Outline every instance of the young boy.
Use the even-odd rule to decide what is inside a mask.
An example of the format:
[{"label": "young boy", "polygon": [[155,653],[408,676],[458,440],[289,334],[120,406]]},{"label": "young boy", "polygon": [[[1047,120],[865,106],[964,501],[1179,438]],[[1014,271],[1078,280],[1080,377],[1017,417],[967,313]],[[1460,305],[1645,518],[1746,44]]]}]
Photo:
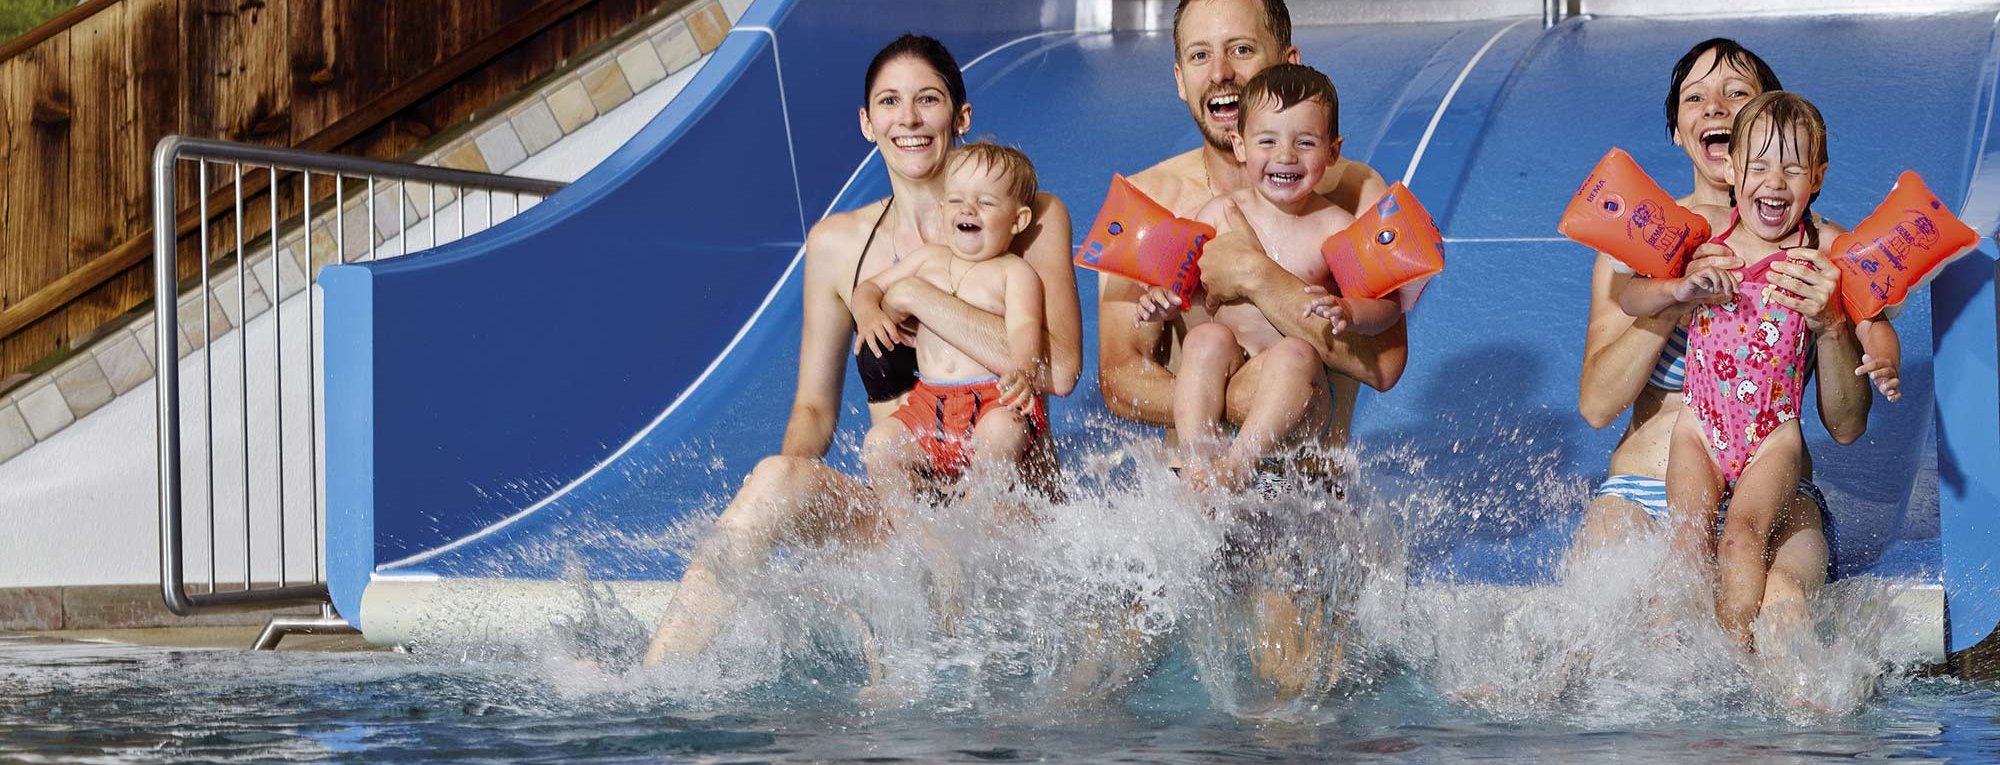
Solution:
[{"label": "young boy", "polygon": [[[1401,314],[1394,300],[1341,297],[1319,250],[1324,239],[1354,223],[1352,216],[1313,190],[1339,155],[1338,96],[1330,80],[1317,70],[1291,63],[1270,67],[1250,80],[1240,96],[1241,128],[1233,137],[1234,151],[1252,179],[1251,187],[1212,200],[1196,217],[1226,234],[1228,206],[1239,208],[1268,255],[1300,279],[1325,290],[1310,310],[1331,322],[1329,331],[1376,335],[1394,326]],[[1173,391],[1174,422],[1184,446],[1182,474],[1193,486],[1244,487],[1259,462],[1279,448],[1294,445],[1324,428],[1328,417],[1324,367],[1308,342],[1282,336],[1254,305],[1244,302],[1218,306],[1212,320],[1188,331]],[[1242,423],[1234,442],[1226,444],[1223,427],[1226,403],[1233,389],[1262,401]],[[1163,289],[1154,288],[1140,300],[1141,320],[1168,321],[1183,308]]]},{"label": "young boy", "polygon": [[1037,183],[1033,165],[1020,150],[981,141],[953,149],[947,160],[946,192],[940,207],[948,245],[930,244],[855,289],[852,299],[858,332],[856,347],[885,352],[903,332],[881,306],[883,286],[907,278],[920,278],[979,309],[1005,317],[1011,363],[989,368],[921,325],[914,336],[920,382],[892,417],[876,424],[864,441],[864,458],[872,485],[889,497],[911,498],[918,469],[940,478],[956,478],[969,467],[982,471],[1018,466],[1033,439],[1046,433],[1047,417],[1042,399],[1032,386],[1035,370],[1044,363],[1042,286],[1033,268],[1020,256],[1007,251],[1012,239],[1030,224]]}]

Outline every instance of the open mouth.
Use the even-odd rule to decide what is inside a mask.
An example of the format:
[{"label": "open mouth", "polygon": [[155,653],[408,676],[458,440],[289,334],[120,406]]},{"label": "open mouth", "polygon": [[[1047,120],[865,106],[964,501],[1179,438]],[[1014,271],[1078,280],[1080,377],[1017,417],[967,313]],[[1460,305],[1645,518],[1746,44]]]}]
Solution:
[{"label": "open mouth", "polygon": [[1303,174],[1299,173],[1274,172],[1265,174],[1267,180],[1271,185],[1279,187],[1289,187],[1294,186],[1301,182],[1303,178]]},{"label": "open mouth", "polygon": [[1699,140],[1708,159],[1718,161],[1725,160],[1729,150],[1731,138],[1731,131],[1723,128],[1714,128],[1702,133]]},{"label": "open mouth", "polygon": [[983,230],[982,226],[976,223],[970,222],[959,222],[955,224],[956,230],[962,233],[973,234],[979,233]]},{"label": "open mouth", "polygon": [[927,136],[904,136],[892,138],[892,144],[900,149],[913,150],[919,150],[929,148],[934,142],[934,138]]},{"label": "open mouth", "polygon": [[1238,118],[1240,95],[1232,93],[1210,98],[1205,104],[1212,121],[1219,122],[1234,122]]},{"label": "open mouth", "polygon": [[1783,225],[1789,212],[1791,205],[1790,200],[1767,197],[1757,198],[1754,205],[1756,216],[1766,227],[1775,228]]}]

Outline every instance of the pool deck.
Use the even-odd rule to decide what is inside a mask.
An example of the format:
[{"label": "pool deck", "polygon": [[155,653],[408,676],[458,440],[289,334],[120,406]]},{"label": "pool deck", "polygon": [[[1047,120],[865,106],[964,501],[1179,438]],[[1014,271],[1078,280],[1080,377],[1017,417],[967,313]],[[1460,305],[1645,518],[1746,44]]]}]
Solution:
[{"label": "pool deck", "polygon": [[[231,649],[248,650],[263,628],[259,625],[232,625],[228,626],[192,626],[0,632],[0,638],[25,638],[71,642],[102,642],[165,648]],[[388,650],[370,644],[358,635],[295,635],[284,638],[277,650],[288,651],[350,652]]]}]

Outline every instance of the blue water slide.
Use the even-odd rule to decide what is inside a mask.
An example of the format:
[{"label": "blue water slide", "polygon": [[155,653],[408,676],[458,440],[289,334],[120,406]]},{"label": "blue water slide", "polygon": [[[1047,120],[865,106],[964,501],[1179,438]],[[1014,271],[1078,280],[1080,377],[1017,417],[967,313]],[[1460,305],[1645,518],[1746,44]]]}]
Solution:
[{"label": "blue water slide", "polygon": [[[1036,160],[1044,188],[1066,200],[1079,234],[1095,214],[1111,172],[1133,173],[1200,140],[1174,90],[1167,33],[1077,31],[1066,3],[758,0],[688,88],[622,149],[576,184],[500,227],[413,257],[325,270],[329,581],[340,611],[368,628],[360,597],[371,581],[402,578],[552,578],[576,564],[598,579],[675,579],[681,564],[657,539],[687,512],[720,507],[757,460],[778,448],[797,365],[801,240],[812,220],[886,196],[887,178],[855,127],[865,63],[884,42],[909,29],[939,36],[965,62],[977,134],[1020,146]],[[1591,431],[1574,410],[1590,255],[1553,235],[1553,223],[1577,181],[1608,146],[1625,146],[1670,189],[1690,186],[1686,160],[1665,140],[1660,105],[1666,69],[1693,42],[1720,33],[1742,38],[1828,113],[1836,165],[1817,209],[1848,223],[1868,212],[1904,166],[1916,167],[1947,200],[1978,211],[1976,174],[1993,106],[1990,16],[1692,21],[1577,19],[1544,31],[1537,20],[1301,27],[1294,36],[1305,61],[1330,73],[1341,89],[1345,152],[1412,186],[1448,235],[1450,267],[1412,318],[1410,368],[1392,392],[1363,395],[1355,431],[1368,448],[1426,454],[1422,478],[1385,476],[1383,488],[1433,497],[1455,520],[1412,542],[1426,575],[1510,583],[1544,578],[1619,430]],[[1943,579],[1953,593],[1953,644],[1969,645],[2000,619],[1989,603],[1998,446],[1991,246],[1961,263],[1903,314],[1905,401],[1878,405],[1863,443],[1838,447],[1814,424],[1809,440],[1840,523],[1840,571]],[[1058,437],[1078,437],[1105,414],[1095,386],[1095,280],[1082,274],[1086,375],[1074,394],[1053,404]],[[835,463],[849,467],[866,412],[850,370]]]}]

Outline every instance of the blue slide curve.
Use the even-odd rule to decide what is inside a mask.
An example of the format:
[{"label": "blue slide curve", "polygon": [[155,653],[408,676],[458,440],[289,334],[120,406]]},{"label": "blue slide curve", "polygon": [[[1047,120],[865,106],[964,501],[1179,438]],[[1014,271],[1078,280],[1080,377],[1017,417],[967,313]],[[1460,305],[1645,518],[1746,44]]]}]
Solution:
[{"label": "blue slide curve", "polygon": [[[887,179],[854,126],[864,68],[875,50],[906,29],[937,35],[962,58],[974,106],[974,132],[1023,147],[1037,162],[1045,189],[1067,201],[1080,237],[1114,172],[1132,173],[1200,141],[1170,78],[1171,38],[1165,33],[1077,32],[1068,11],[1040,1],[758,0],[688,88],[623,148],[576,184],[500,227],[413,257],[325,270],[329,582],[339,610],[366,629],[361,592],[382,578],[553,578],[574,561],[596,579],[674,579],[682,564],[650,541],[689,510],[719,507],[758,459],[777,450],[797,364],[801,243],[812,220],[887,195]],[[1660,102],[1670,64],[1697,40],[1731,35],[1767,57],[1790,88],[1814,98],[1830,123],[1833,168],[1816,209],[1839,222],[1858,222],[1909,166],[1987,235],[2000,219],[2000,165],[1990,165],[1997,60],[1991,14],[1716,20],[1576,18],[1550,29],[1520,18],[1445,23],[1301,27],[1294,36],[1305,62],[1330,73],[1340,88],[1346,153],[1411,186],[1447,234],[1449,267],[1411,319],[1409,371],[1390,393],[1363,393],[1355,428],[1361,445],[1410,447],[1427,458],[1420,490],[1460,513],[1444,532],[1413,539],[1415,559],[1430,574],[1510,583],[1546,578],[1552,554],[1576,526],[1582,488],[1600,472],[1623,424],[1593,432],[1575,411],[1591,255],[1554,235],[1554,222],[1577,182],[1609,146],[1624,146],[1670,190],[1691,187],[1686,159],[1666,139]],[[1838,520],[1838,572],[1924,578],[1946,585],[1954,650],[1984,638],[2000,620],[2000,533],[2000,384],[1996,368],[1993,242],[1989,240],[1912,301],[1901,318],[1905,400],[1877,404],[1862,442],[1840,447],[1812,420],[1807,436]],[[1095,279],[1082,275],[1087,373],[1074,394],[1053,404],[1059,438],[1105,415],[1095,387]],[[866,415],[850,370],[842,438],[857,437]]]}]

